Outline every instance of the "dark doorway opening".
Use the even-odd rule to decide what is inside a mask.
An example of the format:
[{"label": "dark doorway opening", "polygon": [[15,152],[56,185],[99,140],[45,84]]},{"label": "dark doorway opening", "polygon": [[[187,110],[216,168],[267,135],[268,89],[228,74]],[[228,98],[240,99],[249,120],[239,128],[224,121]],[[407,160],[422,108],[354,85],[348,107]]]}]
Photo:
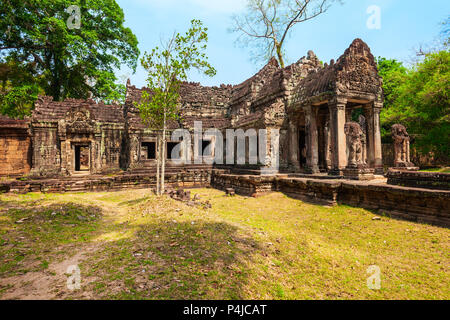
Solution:
[{"label": "dark doorway opening", "polygon": [[75,146],[75,171],[81,172],[84,171],[90,171],[89,146]]},{"label": "dark doorway opening", "polygon": [[173,156],[172,158],[172,153],[174,149],[180,142],[167,142],[167,159],[172,160],[177,160],[181,159],[181,156],[179,152],[174,158]]},{"label": "dark doorway opening", "polygon": [[154,142],[143,142],[141,146],[142,152],[144,155],[146,160],[152,160],[156,159],[156,143]]},{"label": "dark doorway opening", "polygon": [[307,153],[306,146],[306,133],[304,129],[299,129],[298,135],[299,145],[299,153],[300,167],[303,168],[306,166],[306,157]]},{"label": "dark doorway opening", "polygon": [[212,151],[211,148],[207,149],[211,144],[211,140],[199,140],[198,148],[199,146],[198,155],[201,156],[210,156],[212,155]]}]

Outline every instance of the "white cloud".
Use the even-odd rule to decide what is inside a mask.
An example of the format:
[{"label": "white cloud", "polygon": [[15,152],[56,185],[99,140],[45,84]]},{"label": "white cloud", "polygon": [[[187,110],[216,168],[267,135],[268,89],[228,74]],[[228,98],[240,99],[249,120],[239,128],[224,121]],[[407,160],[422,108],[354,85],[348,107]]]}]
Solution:
[{"label": "white cloud", "polygon": [[148,5],[152,7],[166,8],[170,8],[175,7],[180,8],[184,7],[197,8],[200,10],[210,13],[220,14],[221,13],[236,13],[241,11],[245,8],[246,0],[131,0],[140,5]]}]

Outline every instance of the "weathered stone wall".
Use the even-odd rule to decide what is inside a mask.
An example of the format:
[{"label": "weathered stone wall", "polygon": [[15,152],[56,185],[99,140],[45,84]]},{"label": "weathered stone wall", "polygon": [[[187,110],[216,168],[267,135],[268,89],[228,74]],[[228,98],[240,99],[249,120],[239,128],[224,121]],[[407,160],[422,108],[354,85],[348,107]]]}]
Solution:
[{"label": "weathered stone wall", "polygon": [[353,183],[342,183],[338,197],[338,202],[375,211],[381,214],[393,217],[422,223],[426,223],[441,226],[450,227],[450,191],[431,190],[385,185],[368,185]]},{"label": "weathered stone wall", "polygon": [[59,173],[61,160],[60,144],[58,140],[58,130],[56,125],[44,123],[40,123],[38,127],[37,124],[32,130],[33,151],[32,152],[32,167],[34,170],[33,174],[42,174],[42,175]]},{"label": "weathered stone wall", "polygon": [[122,128],[116,128],[112,126],[107,128],[102,128],[101,132],[100,153],[99,157],[101,160],[100,171],[105,171],[113,169],[120,169],[120,159],[122,139],[123,132]]},{"label": "weathered stone wall", "polygon": [[398,170],[390,169],[387,174],[388,184],[410,187],[431,189],[446,190],[450,190],[450,173],[430,172],[418,172],[414,171]]},{"label": "weathered stone wall", "polygon": [[279,191],[298,199],[326,205],[345,204],[368,209],[378,213],[396,218],[442,226],[450,227],[450,191],[432,190],[395,186],[379,183],[367,183],[345,180],[322,180],[307,178],[295,178],[279,175],[275,177],[262,177],[234,175],[214,170],[211,182],[212,186],[222,190],[229,188],[235,189],[236,193],[248,196],[258,196],[271,191]]},{"label": "weathered stone wall", "polygon": [[[103,191],[112,191],[125,189],[148,188],[154,188],[156,185],[156,175],[144,173],[142,174],[120,174],[113,176],[88,176],[45,179],[15,180],[4,182],[0,182],[0,192],[26,193],[31,192],[52,192],[56,193],[90,191],[90,192]],[[193,170],[188,169],[177,172],[170,172],[166,174],[166,188],[189,188],[206,187],[210,186],[211,176],[211,170]]]},{"label": "weathered stone wall", "polygon": [[[417,150],[412,143],[411,146],[411,162],[415,165],[421,168],[425,168],[438,167],[448,166],[450,162],[450,158],[436,158],[432,153],[428,154],[420,154]],[[390,143],[386,143],[382,145],[383,161],[384,167],[394,167],[394,145]]]},{"label": "weathered stone wall", "polygon": [[28,174],[31,168],[31,139],[26,129],[18,128],[0,128],[0,176],[11,176]]}]

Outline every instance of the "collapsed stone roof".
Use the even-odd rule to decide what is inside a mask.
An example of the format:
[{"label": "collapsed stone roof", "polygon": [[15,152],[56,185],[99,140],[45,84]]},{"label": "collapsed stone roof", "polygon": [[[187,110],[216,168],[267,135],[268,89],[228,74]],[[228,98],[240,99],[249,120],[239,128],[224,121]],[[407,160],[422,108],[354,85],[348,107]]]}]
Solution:
[{"label": "collapsed stone roof", "polygon": [[107,105],[102,102],[97,103],[91,99],[86,100],[80,99],[67,99],[63,101],[53,101],[53,97],[44,96],[40,96],[36,102],[32,115],[32,119],[35,121],[56,122],[65,118],[68,112],[73,108],[86,108],[92,111],[92,119],[101,122],[119,123],[124,121],[122,107],[118,105]]},{"label": "collapsed stone roof", "polygon": [[[208,87],[202,86],[198,83],[190,82],[182,82],[180,86],[180,98],[181,102],[180,122],[178,123],[172,121],[168,126],[169,129],[175,129],[182,126],[186,128],[193,128],[195,121],[202,121],[204,126],[208,126],[208,128],[224,128],[229,126],[230,121],[226,116],[231,95],[232,85],[222,85],[219,87]],[[140,101],[143,91],[149,89],[143,88],[139,89],[131,85],[128,80],[127,87],[127,92],[125,105],[127,109],[127,117],[131,128],[138,129],[146,128],[142,123],[136,104]]]},{"label": "collapsed stone roof", "polygon": [[[268,120],[273,113],[279,118],[283,116],[285,109],[292,105],[303,105],[314,102],[325,101],[333,96],[361,93],[382,100],[382,79],[378,74],[375,60],[368,46],[360,39],[355,39],[350,46],[336,62],[332,61],[328,64],[323,65],[312,50],[298,61],[282,69],[273,57],[262,69],[249,79],[237,85],[221,85],[217,87],[202,86],[198,83],[188,82],[181,83],[180,90],[180,121],[172,121],[169,125],[169,130],[181,127],[192,128],[195,120],[202,121],[204,126],[221,129],[233,126],[241,126],[263,119]],[[143,90],[149,90],[145,88],[139,89],[131,85],[128,79],[125,106],[106,105],[102,102],[97,103],[90,99],[86,100],[68,99],[62,102],[55,101],[50,97],[39,97],[32,115],[33,121],[44,121],[55,122],[66,117],[67,113],[73,108],[84,107],[92,111],[93,120],[102,122],[121,123],[128,122],[130,129],[145,129],[135,104],[140,101]]]},{"label": "collapsed stone roof", "polygon": [[28,119],[22,120],[9,118],[9,117],[4,115],[0,115],[0,128],[4,128],[21,129],[27,129],[29,125],[29,121]]}]

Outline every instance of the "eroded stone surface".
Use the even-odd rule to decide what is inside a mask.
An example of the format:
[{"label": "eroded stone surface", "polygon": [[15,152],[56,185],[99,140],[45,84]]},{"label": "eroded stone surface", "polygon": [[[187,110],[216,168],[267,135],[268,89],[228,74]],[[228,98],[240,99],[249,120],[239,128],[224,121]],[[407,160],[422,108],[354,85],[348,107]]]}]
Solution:
[{"label": "eroded stone surface", "polygon": [[[324,172],[340,176],[346,167],[348,147],[343,125],[352,120],[353,112],[364,113],[364,126],[361,130],[367,141],[361,160],[374,170],[382,171],[382,164],[379,113],[383,105],[381,78],[378,74],[376,64],[368,46],[361,39],[356,39],[339,59],[324,65],[312,51],[295,63],[282,69],[274,58],[251,78],[238,85],[221,85],[217,87],[204,87],[197,83],[182,82],[180,89],[180,121],[171,122],[166,136],[169,145],[172,131],[178,128],[193,129],[194,121],[202,121],[203,131],[211,128],[218,129],[225,137],[225,129],[264,129],[268,131],[266,164],[254,165],[250,170],[261,171],[274,165],[275,157],[271,153],[271,129],[279,129],[279,167],[280,171],[313,173]],[[48,97],[39,97],[30,119],[0,136],[0,145],[10,145],[4,150],[8,161],[0,169],[0,175],[21,174],[31,171],[31,176],[53,176],[87,174],[105,174],[121,170],[151,171],[156,165],[155,156],[160,151],[156,147],[158,139],[157,131],[146,128],[142,122],[136,106],[145,88],[137,89],[128,80],[125,105],[109,105],[91,100],[68,99],[60,102]],[[199,153],[193,133],[190,138],[195,146],[190,149],[182,147],[182,155],[191,160]],[[32,142],[20,144],[18,136],[27,136],[21,130],[29,129],[27,138]],[[247,154],[245,165],[234,165],[235,169],[249,170],[249,158]],[[26,160],[28,151],[31,155],[29,165],[19,160],[19,153]],[[211,139],[211,148],[215,154],[216,141]]]}]

